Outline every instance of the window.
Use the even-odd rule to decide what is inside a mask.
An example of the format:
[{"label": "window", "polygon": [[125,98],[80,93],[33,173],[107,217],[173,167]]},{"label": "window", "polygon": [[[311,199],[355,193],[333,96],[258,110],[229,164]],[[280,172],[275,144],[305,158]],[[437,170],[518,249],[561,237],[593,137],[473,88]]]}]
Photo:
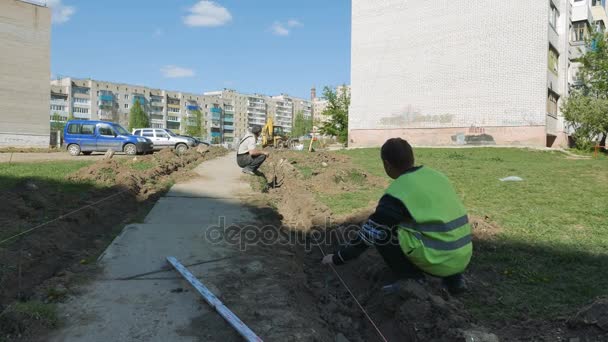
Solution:
[{"label": "window", "polygon": [[100,124],[99,123],[98,128],[99,135],[106,136],[114,136],[114,132],[112,128],[109,125],[105,124]]},{"label": "window", "polygon": [[143,134],[141,134],[145,137],[154,137],[154,134],[152,130],[143,130]]},{"label": "window", "polygon": [[128,99],[129,95],[127,94],[125,94],[124,97],[124,99]]},{"label": "window", "polygon": [[558,111],[558,106],[557,104],[559,99],[557,95],[550,91],[549,91],[548,95],[547,104],[547,113],[548,115],[553,117],[557,117]]},{"label": "window", "polygon": [[587,34],[587,24],[584,22],[576,22],[572,24],[572,32],[571,41],[574,42],[580,42],[584,41]]},{"label": "window", "polygon": [[155,130],[156,137],[159,138],[168,138],[169,136],[164,131],[160,130]]},{"label": "window", "polygon": [[559,16],[559,13],[556,7],[555,8],[551,3],[550,10],[549,22],[554,29],[557,27],[557,20]]},{"label": "window", "polygon": [[163,125],[162,124],[154,123],[152,125],[153,128],[163,128]]},{"label": "window", "polygon": [[141,134],[141,130],[138,130],[134,131],[133,135],[140,136]]},{"label": "window", "polygon": [[70,124],[68,128],[68,133],[73,134],[79,134],[80,132],[81,124]]},{"label": "window", "polygon": [[89,104],[89,100],[88,99],[80,98],[74,98],[74,103],[80,103]]},{"label": "window", "polygon": [[558,75],[559,54],[556,50],[551,47],[549,48],[548,59],[548,69],[556,75]]},{"label": "window", "polygon": [[124,108],[127,109],[129,108],[129,105],[128,104],[124,104]]},{"label": "window", "polygon": [[89,109],[88,108],[84,108],[74,107],[73,112],[76,113],[87,114],[89,113]]},{"label": "window", "polygon": [[91,135],[94,134],[95,129],[95,125],[93,124],[83,124],[81,127],[80,133],[83,134],[87,134]]}]

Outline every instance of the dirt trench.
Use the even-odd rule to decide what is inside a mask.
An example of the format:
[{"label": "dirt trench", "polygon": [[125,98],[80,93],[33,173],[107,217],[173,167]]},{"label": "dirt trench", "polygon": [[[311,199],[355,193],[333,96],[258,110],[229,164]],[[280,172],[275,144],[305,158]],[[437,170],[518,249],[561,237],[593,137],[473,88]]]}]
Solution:
[{"label": "dirt trench", "polygon": [[[328,335],[320,336],[321,340],[361,341],[382,341],[381,333],[388,341],[569,341],[571,336],[577,336],[573,341],[608,341],[608,329],[606,334],[601,330],[607,319],[600,309],[605,307],[605,300],[592,305],[585,311],[569,321],[479,322],[468,312],[466,301],[448,294],[442,287],[439,279],[427,277],[425,282],[403,281],[397,282],[378,253],[372,248],[357,260],[335,268],[379,329],[372,325],[338,277],[327,267],[320,264],[324,253],[331,253],[348,241],[349,234],[353,234],[372,212],[377,199],[373,199],[368,206],[349,214],[337,215],[317,199],[319,194],[330,196],[377,187],[386,187],[388,181],[359,169],[344,155],[321,152],[310,154],[289,151],[275,152],[262,169],[270,182],[261,189],[267,201],[276,209],[276,214],[283,230],[302,236],[300,242],[291,246],[290,251],[294,256],[290,261],[298,267],[291,269],[294,278],[303,280],[293,284],[295,291],[303,293],[314,310],[327,325]],[[471,216],[474,241],[495,239],[501,228],[488,217]],[[471,291],[478,289],[479,274],[466,273]],[[479,292],[468,297],[488,297],[496,294]],[[278,253],[278,249],[266,251],[270,255]],[[390,284],[397,284],[388,290],[382,288]],[[492,302],[487,298],[479,300]]]},{"label": "dirt trench", "polygon": [[[127,223],[141,220],[157,200],[175,180],[189,177],[188,169],[199,163],[227,153],[224,148],[212,148],[201,154],[192,149],[181,156],[167,149],[153,155],[139,156],[135,158],[102,160],[66,176],[65,182],[50,182],[44,179],[27,179],[12,188],[0,191],[0,225],[3,229],[1,236],[5,238],[30,228],[39,227],[29,233],[0,245],[0,340],[43,340],[44,332],[58,324],[55,317],[47,317],[35,312],[23,312],[13,309],[34,303],[43,310],[54,302],[61,301],[76,290],[77,286],[97,272],[94,263],[98,256]],[[52,310],[47,315],[52,316]]]}]

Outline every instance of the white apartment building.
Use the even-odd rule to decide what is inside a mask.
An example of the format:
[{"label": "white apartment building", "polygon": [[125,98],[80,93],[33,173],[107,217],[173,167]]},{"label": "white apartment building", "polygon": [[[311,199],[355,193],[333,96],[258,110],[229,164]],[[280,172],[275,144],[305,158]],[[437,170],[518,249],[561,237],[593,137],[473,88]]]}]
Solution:
[{"label": "white apartment building", "polygon": [[[142,86],[87,79],[79,79],[66,77],[51,81],[51,98],[49,110],[50,121],[66,121],[71,112],[73,117],[79,119],[115,121],[127,126],[129,113],[135,102],[139,102],[145,112],[149,114],[151,126],[155,128],[167,128],[184,133],[187,127],[196,125],[196,117],[195,112],[202,109],[203,96],[198,94],[171,91],[151,88]],[[202,125],[206,125],[207,119],[204,115]]]},{"label": "white apartment building", "polygon": [[352,0],[352,93],[349,123],[349,144],[354,147],[377,146],[389,138],[400,136],[418,145],[481,145],[486,144],[548,146],[566,145],[568,131],[558,108],[577,81],[577,60],[585,48],[584,39],[592,26],[603,28],[606,23],[606,8],[603,0],[515,0],[489,3],[463,0],[442,1]]},{"label": "white apartment building", "polygon": [[1,0],[0,6],[0,146],[31,147],[48,147],[50,142],[50,128],[47,115],[50,98],[50,48],[51,26],[51,10],[46,7],[19,0]]}]

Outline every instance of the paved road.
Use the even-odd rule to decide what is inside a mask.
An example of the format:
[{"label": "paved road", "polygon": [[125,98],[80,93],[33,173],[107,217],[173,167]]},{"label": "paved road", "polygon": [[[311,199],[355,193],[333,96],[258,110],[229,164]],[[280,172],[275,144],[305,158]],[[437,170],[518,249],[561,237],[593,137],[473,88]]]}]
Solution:
[{"label": "paved road", "polygon": [[[165,197],[160,199],[142,224],[129,225],[100,258],[104,273],[85,289],[84,293],[61,306],[62,317],[67,321],[66,326],[52,337],[50,341],[240,341],[239,336],[200,297],[175,271],[169,268],[165,260],[166,256],[175,256],[184,264],[200,264],[188,268],[257,333],[278,341],[293,340],[310,341],[322,328],[299,316],[305,309],[292,310],[289,304],[293,299],[292,290],[280,283],[291,276],[289,272],[276,267],[277,260],[281,261],[281,256],[266,257],[245,252],[225,242],[211,243],[205,236],[223,218],[227,227],[233,224],[252,224],[256,222],[255,210],[245,204],[243,198],[253,195],[248,184],[243,181],[241,171],[235,164],[233,154],[203,163],[194,170],[201,176],[186,183],[175,185]],[[164,271],[141,275],[163,269]]]},{"label": "paved road", "polygon": [[[55,161],[66,161],[64,160],[75,161],[98,160],[103,159],[105,153],[94,153],[88,156],[82,155],[75,157],[66,152],[52,152],[50,153],[0,153],[0,163],[11,162],[32,162]],[[128,157],[123,154],[117,154],[114,156],[121,157]]]}]

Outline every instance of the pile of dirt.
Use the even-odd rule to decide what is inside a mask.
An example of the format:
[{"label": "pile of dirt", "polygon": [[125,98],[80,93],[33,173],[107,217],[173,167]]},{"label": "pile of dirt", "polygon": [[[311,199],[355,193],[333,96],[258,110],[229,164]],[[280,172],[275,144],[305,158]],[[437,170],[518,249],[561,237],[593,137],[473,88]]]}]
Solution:
[{"label": "pile of dirt", "polygon": [[307,231],[316,226],[328,227],[333,222],[345,220],[342,216],[333,214],[328,207],[316,199],[314,193],[329,196],[386,185],[386,180],[368,173],[354,166],[347,156],[325,152],[320,152],[309,154],[291,151],[272,152],[272,158],[262,166],[262,170],[271,182],[268,192],[284,219],[284,223],[293,229],[303,231]]},{"label": "pile of dirt", "polygon": [[[43,309],[45,304],[60,300],[72,292],[74,279],[88,278],[96,270],[92,265],[98,256],[127,223],[138,220],[145,215],[166,189],[167,184],[188,174],[188,166],[225,154],[227,150],[220,148],[212,148],[204,153],[198,153],[193,150],[180,156],[168,150],[149,156],[138,156],[134,159],[103,160],[82,169],[71,175],[66,175],[66,182],[51,182],[45,179],[27,179],[12,188],[0,191],[0,224],[3,228],[0,237],[1,241],[27,230],[35,228],[26,234],[0,243],[0,335],[10,340],[18,336],[32,336],[49,325],[49,320],[44,320],[36,313],[30,315],[14,310],[21,303],[41,303]],[[74,191],[65,191],[69,186],[77,186]]]},{"label": "pile of dirt", "polygon": [[220,156],[228,153],[224,148],[212,147],[203,151],[204,153],[191,149],[182,154],[178,154],[169,148],[152,155],[134,157],[132,160],[122,159],[111,159],[103,160],[80,170],[74,174],[69,176],[70,180],[77,182],[95,181],[102,184],[118,186],[129,190],[137,194],[143,199],[159,184],[155,181],[195,162],[200,162]]}]

